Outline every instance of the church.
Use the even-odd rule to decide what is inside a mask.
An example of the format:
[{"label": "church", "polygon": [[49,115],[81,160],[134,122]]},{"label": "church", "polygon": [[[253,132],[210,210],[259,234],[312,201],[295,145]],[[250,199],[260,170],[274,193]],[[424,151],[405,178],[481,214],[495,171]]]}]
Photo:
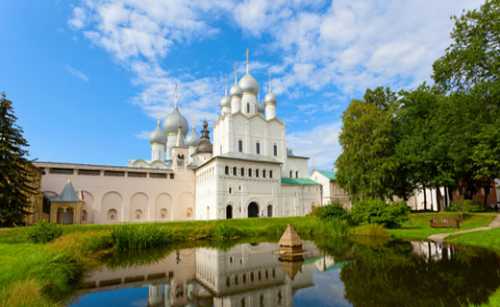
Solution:
[{"label": "church", "polygon": [[310,213],[313,207],[323,204],[322,185],[310,177],[308,169],[308,157],[296,155],[287,145],[285,124],[278,116],[278,99],[268,84],[263,101],[258,100],[261,89],[256,79],[251,75],[247,50],[246,72],[238,81],[235,75],[234,83],[220,100],[220,111],[211,132],[207,121],[203,122],[200,135],[188,122],[177,103],[163,121],[158,121],[155,130],[150,134],[151,158],[130,160],[127,167],[121,166],[44,162],[35,162],[41,173],[41,189],[44,195],[44,210],[50,221],[64,224],[79,223],[95,223],[102,224],[126,222],[137,222],[230,219],[235,218],[301,216]]}]

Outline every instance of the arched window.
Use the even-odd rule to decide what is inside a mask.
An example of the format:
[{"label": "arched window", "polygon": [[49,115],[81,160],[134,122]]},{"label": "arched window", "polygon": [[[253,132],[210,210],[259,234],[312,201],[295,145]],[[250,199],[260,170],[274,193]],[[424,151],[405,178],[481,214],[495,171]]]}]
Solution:
[{"label": "arched window", "polygon": [[291,169],[289,173],[289,178],[293,178],[293,172]]},{"label": "arched window", "polygon": [[273,209],[271,204],[270,203],[267,207],[267,215],[268,217],[272,217],[273,213]]},{"label": "arched window", "polygon": [[239,152],[243,152],[243,144],[242,140],[238,140],[238,150]]},{"label": "arched window", "polygon": [[248,170],[248,176],[251,177],[252,177],[252,170],[250,167]]},{"label": "arched window", "polygon": [[233,193],[232,192],[232,188],[230,186],[228,190],[229,194]]},{"label": "arched window", "polygon": [[229,287],[230,285],[230,279],[228,276],[226,279],[226,287]]},{"label": "arched window", "polygon": [[299,178],[299,172],[297,171],[295,172],[296,178]]},{"label": "arched window", "polygon": [[260,298],[260,306],[263,307],[264,307],[264,297],[261,293]]},{"label": "arched window", "polygon": [[273,178],[273,173],[271,169],[269,172],[269,177],[272,178]]},{"label": "arched window", "polygon": [[260,154],[260,144],[258,141],[256,144],[256,153],[259,154]]},{"label": "arched window", "polygon": [[277,156],[278,153],[278,149],[277,144],[274,144],[273,148],[274,154],[274,156]]},{"label": "arched window", "polygon": [[108,220],[112,221],[116,219],[117,217],[117,210],[115,209],[111,209],[109,210],[108,210],[107,214]]},{"label": "arched window", "polygon": [[256,171],[256,177],[259,177],[259,169],[256,169],[255,173]]},{"label": "arched window", "polygon": [[264,178],[266,178],[266,172],[265,168],[262,172],[263,179]]},{"label": "arched window", "polygon": [[236,176],[237,174],[237,167],[233,167],[233,175]]},{"label": "arched window", "polygon": [[245,175],[245,171],[243,167],[240,169],[240,175],[243,176]]},{"label": "arched window", "polygon": [[250,105],[251,104],[247,103],[247,113],[250,113]]},{"label": "arched window", "polygon": [[225,174],[228,175],[229,175],[229,167],[227,166],[225,166]]}]

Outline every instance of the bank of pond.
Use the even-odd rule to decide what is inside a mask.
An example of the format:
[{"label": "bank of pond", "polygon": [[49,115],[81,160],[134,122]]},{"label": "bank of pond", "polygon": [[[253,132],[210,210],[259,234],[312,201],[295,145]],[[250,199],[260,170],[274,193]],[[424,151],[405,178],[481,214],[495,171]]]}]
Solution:
[{"label": "bank of pond", "polygon": [[[326,222],[315,217],[294,218],[250,219],[225,221],[119,225],[91,225],[56,227],[44,224],[29,228],[0,230],[0,305],[5,306],[163,306],[178,305],[205,306],[220,305],[243,306],[433,306],[457,306],[487,304],[500,284],[500,259],[497,253],[484,249],[470,247],[438,244],[427,241],[410,241],[394,240],[381,226],[365,226],[353,228],[342,222]],[[277,241],[288,224],[292,224],[304,241],[304,255],[296,261],[284,261],[279,257]]]}]

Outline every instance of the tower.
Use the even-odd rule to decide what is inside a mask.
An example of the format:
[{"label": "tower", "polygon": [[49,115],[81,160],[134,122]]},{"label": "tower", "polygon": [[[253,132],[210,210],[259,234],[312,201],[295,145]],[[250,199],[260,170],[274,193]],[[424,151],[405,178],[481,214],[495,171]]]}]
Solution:
[{"label": "tower", "polygon": [[241,105],[241,112],[247,115],[253,115],[258,113],[258,107],[257,96],[259,89],[258,83],[254,77],[250,74],[249,63],[249,51],[247,48],[246,53],[246,73],[239,82],[239,86],[242,92]]}]

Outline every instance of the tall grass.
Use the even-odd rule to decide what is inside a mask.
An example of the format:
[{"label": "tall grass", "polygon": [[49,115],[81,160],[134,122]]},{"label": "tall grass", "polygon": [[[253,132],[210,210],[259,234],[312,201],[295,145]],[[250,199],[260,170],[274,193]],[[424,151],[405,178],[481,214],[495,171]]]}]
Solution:
[{"label": "tall grass", "polygon": [[174,237],[172,233],[165,228],[154,224],[142,224],[140,225],[121,225],[114,228],[111,233],[112,242],[117,251],[139,250],[160,247],[168,245],[170,243],[174,242]]}]

